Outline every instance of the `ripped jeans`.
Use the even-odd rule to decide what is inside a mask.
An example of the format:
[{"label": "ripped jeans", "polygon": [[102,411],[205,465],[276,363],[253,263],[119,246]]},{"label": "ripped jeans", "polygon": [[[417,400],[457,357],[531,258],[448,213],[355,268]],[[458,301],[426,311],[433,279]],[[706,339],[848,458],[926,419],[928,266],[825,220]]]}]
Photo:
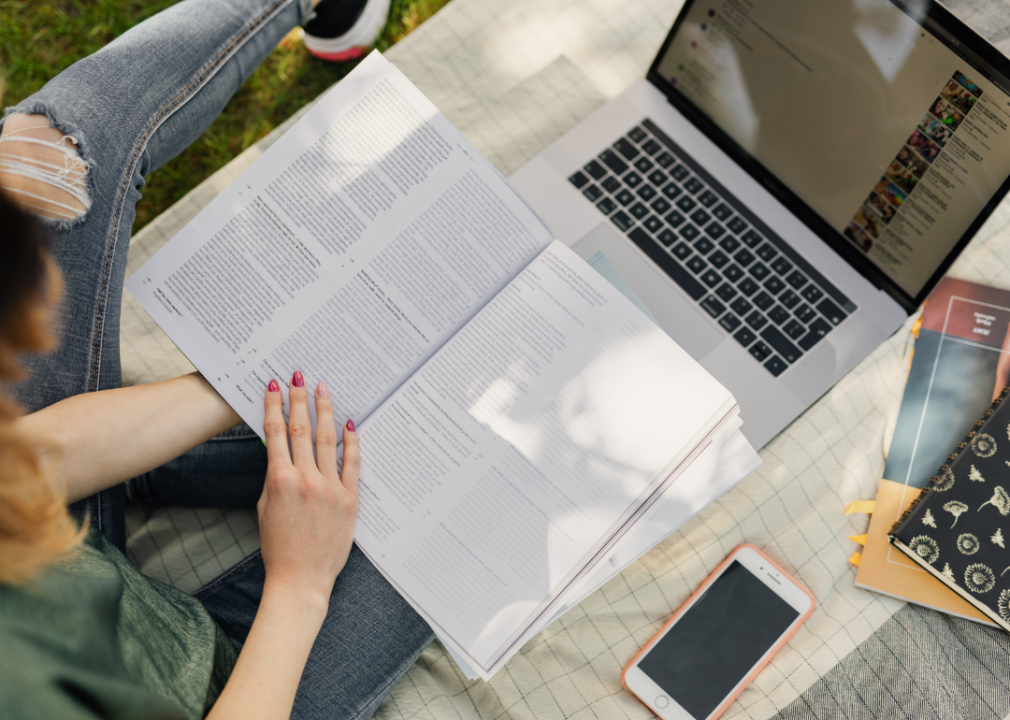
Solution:
[{"label": "ripped jeans", "polygon": [[[46,217],[51,253],[63,273],[65,292],[60,310],[60,344],[52,353],[24,358],[30,377],[10,387],[13,397],[31,412],[73,395],[120,386],[120,307],[131,231],[145,176],[180,153],[203,133],[250,74],[310,11],[309,0],[186,0],[140,24],[93,55],[71,66],[31,97],[6,112],[13,132],[0,135],[0,175],[5,185],[22,184],[10,197]],[[313,647],[295,699],[293,718],[367,718],[433,638],[432,631],[355,547],[333,590],[328,615]],[[132,489],[142,500],[193,506],[254,507],[264,480],[265,454],[258,437],[240,427],[131,483]],[[259,604],[265,573],[258,551],[196,594],[238,648],[244,642]],[[122,550],[125,546],[122,485],[75,504],[75,515],[85,514]],[[28,115],[45,116],[53,128],[39,123]]]}]

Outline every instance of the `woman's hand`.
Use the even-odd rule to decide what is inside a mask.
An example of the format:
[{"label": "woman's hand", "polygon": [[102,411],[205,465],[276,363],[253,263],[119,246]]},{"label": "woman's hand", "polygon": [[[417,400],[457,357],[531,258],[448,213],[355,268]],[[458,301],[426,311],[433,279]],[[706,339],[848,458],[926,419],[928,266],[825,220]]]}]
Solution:
[{"label": "woman's hand", "polygon": [[343,472],[338,474],[336,453],[337,439],[330,395],[325,383],[320,383],[314,394],[317,422],[314,453],[305,382],[301,372],[295,372],[289,388],[290,415],[286,425],[282,410],[282,394],[276,381],[272,380],[265,395],[265,430],[268,458],[268,468],[263,493],[258,503],[263,560],[266,570],[265,593],[273,589],[296,590],[303,600],[310,598],[320,600],[325,611],[335,579],[345,564],[352,544],[358,505],[358,476],[360,464],[358,440],[351,420],[343,428]]}]

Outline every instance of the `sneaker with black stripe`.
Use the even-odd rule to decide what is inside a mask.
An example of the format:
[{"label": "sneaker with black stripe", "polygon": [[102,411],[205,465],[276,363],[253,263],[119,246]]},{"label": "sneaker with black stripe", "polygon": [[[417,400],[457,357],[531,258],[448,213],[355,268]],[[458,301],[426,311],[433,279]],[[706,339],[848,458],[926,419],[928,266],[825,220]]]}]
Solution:
[{"label": "sneaker with black stripe", "polygon": [[384,28],[390,7],[390,0],[322,0],[314,10],[314,16],[303,25],[303,41],[310,54],[327,61],[336,62],[350,61],[361,57],[373,46]]}]

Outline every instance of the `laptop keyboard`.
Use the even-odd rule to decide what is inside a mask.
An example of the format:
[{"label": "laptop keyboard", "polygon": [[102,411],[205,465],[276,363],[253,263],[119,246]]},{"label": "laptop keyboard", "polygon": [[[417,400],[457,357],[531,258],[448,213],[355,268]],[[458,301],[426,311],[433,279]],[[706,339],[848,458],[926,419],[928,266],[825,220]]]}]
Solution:
[{"label": "laptop keyboard", "polygon": [[825,280],[761,222],[734,196],[716,182],[647,119],[620,138],[568,179],[571,183],[672,278],[682,290],[775,377],[783,373],[858,308]]}]

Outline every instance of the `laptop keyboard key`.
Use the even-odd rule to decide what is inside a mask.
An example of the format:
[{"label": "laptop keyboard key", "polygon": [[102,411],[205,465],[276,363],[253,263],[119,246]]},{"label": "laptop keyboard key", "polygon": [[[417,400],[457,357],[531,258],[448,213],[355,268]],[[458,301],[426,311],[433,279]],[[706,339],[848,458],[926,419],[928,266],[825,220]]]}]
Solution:
[{"label": "laptop keyboard key", "polygon": [[704,184],[696,177],[692,176],[690,179],[683,183],[684,189],[693,195],[698,193],[705,188]]},{"label": "laptop keyboard key", "polygon": [[745,295],[750,296],[754,294],[759,288],[758,284],[750,277],[746,277],[737,286],[740,291]]},{"label": "laptop keyboard key", "polygon": [[657,187],[662,187],[666,183],[667,179],[666,174],[661,171],[657,169],[647,176],[651,183]]},{"label": "laptop keyboard key", "polygon": [[635,195],[625,188],[623,188],[616,194],[615,198],[622,206],[626,206],[630,203],[635,200]]},{"label": "laptop keyboard key", "polygon": [[640,154],[640,151],[629,141],[623,138],[621,138],[614,143],[614,146],[620,154],[630,161]]},{"label": "laptop keyboard key", "polygon": [[627,171],[629,166],[619,155],[609,148],[600,153],[599,159],[617,175],[620,175]]},{"label": "laptop keyboard key", "polygon": [[639,126],[637,126],[630,131],[629,131],[628,135],[633,141],[637,143],[641,143],[644,139],[648,137],[646,131]]},{"label": "laptop keyboard key", "polygon": [[703,273],[708,267],[707,263],[698,255],[694,255],[691,259],[687,261],[686,265],[693,273],[698,274]]},{"label": "laptop keyboard key", "polygon": [[709,256],[709,261],[715,268],[720,269],[729,262],[729,258],[720,250],[718,250]]},{"label": "laptop keyboard key", "polygon": [[699,252],[703,254],[708,254],[715,246],[708,238],[701,236],[694,243],[694,248]]},{"label": "laptop keyboard key", "polygon": [[664,228],[657,236],[657,239],[663,244],[668,247],[677,240],[677,235],[673,231],[668,228]]},{"label": "laptop keyboard key", "polygon": [[651,201],[657,194],[656,189],[647,184],[643,184],[641,188],[637,191],[637,195],[643,200],[647,202]]},{"label": "laptop keyboard key", "polygon": [[769,318],[776,324],[781,326],[784,323],[791,318],[789,312],[780,305],[777,305],[768,312]]},{"label": "laptop keyboard key", "polygon": [[798,348],[773,325],[769,325],[760,333],[760,337],[772,347],[790,364],[794,363],[802,356],[802,351]]},{"label": "laptop keyboard key", "polygon": [[723,301],[728,302],[732,301],[734,297],[738,294],[735,288],[729,283],[723,283],[716,291],[716,295],[720,297]]},{"label": "laptop keyboard key", "polygon": [[795,315],[799,318],[799,320],[805,324],[810,324],[817,316],[816,311],[805,303],[802,304],[793,311]]},{"label": "laptop keyboard key", "polygon": [[717,285],[722,282],[722,276],[711,268],[701,275],[702,282],[710,288],[714,288]]},{"label": "laptop keyboard key", "polygon": [[744,297],[739,297],[730,304],[731,309],[738,315],[745,316],[752,310],[752,306]]},{"label": "laptop keyboard key", "polygon": [[727,227],[735,234],[739,235],[748,229],[748,224],[738,216],[727,222]]},{"label": "laptop keyboard key", "polygon": [[705,232],[713,239],[719,239],[725,232],[725,228],[715,221],[713,221],[705,228]]},{"label": "laptop keyboard key", "polygon": [[767,311],[774,303],[774,299],[763,290],[752,298],[752,302],[763,311]]},{"label": "laptop keyboard key", "polygon": [[632,228],[634,224],[633,220],[623,211],[619,211],[612,215],[611,216],[611,221],[623,231],[626,232]]},{"label": "laptop keyboard key", "polygon": [[711,208],[715,203],[719,201],[719,197],[710,190],[707,190],[699,196],[698,199],[705,207]]},{"label": "laptop keyboard key", "polygon": [[600,184],[607,192],[612,194],[617,192],[622,188],[619,180],[613,176],[609,176]]},{"label": "laptop keyboard key", "polygon": [[724,203],[719,203],[716,207],[712,209],[712,213],[720,220],[724,222],[730,217],[732,216],[733,212],[731,208]]},{"label": "laptop keyboard key", "polygon": [[709,295],[700,303],[703,309],[704,309],[714,318],[718,318],[726,309],[725,305],[724,305],[712,295]]},{"label": "laptop keyboard key", "polygon": [[655,155],[658,151],[662,149],[661,145],[653,139],[650,139],[641,146],[643,150],[650,155]]},{"label": "laptop keyboard key", "polygon": [[782,328],[784,333],[794,341],[803,336],[806,331],[805,327],[795,319],[791,319]]},{"label": "laptop keyboard key", "polygon": [[665,217],[665,221],[670,225],[675,228],[680,226],[684,222],[686,218],[679,212],[675,210],[667,215]]},{"label": "laptop keyboard key", "polygon": [[789,274],[793,267],[791,263],[783,256],[781,256],[771,264],[773,270],[780,275],[784,277]]},{"label": "laptop keyboard key", "polygon": [[687,213],[691,212],[695,208],[697,204],[694,199],[687,195],[683,195],[675,204],[682,212]]},{"label": "laptop keyboard key", "polygon": [[659,197],[649,205],[657,214],[663,215],[669,211],[672,206],[664,197]]},{"label": "laptop keyboard key", "polygon": [[823,296],[823,292],[819,288],[812,284],[809,284],[801,293],[802,297],[812,304],[816,304]]},{"label": "laptop keyboard key", "polygon": [[749,247],[753,248],[759,245],[763,239],[755,230],[749,230],[740,237]]},{"label": "laptop keyboard key", "polygon": [[633,189],[639,185],[642,181],[642,177],[633,171],[630,171],[623,179],[625,184],[629,187]]},{"label": "laptop keyboard key", "polygon": [[700,226],[704,226],[710,218],[710,216],[703,208],[699,208],[690,215],[692,221],[696,224]]},{"label": "laptop keyboard key", "polygon": [[734,260],[741,266],[745,268],[751,264],[755,259],[753,254],[745,248],[741,248],[734,256]]},{"label": "laptop keyboard key", "polygon": [[658,244],[654,242],[642,228],[635,228],[628,233],[628,237],[633,241],[661,267],[671,279],[675,281],[693,301],[698,301],[707,294],[706,288],[686,270],[672,258]]},{"label": "laptop keyboard key", "polygon": [[734,334],[734,338],[742,345],[746,348],[758,338],[748,327],[742,327],[739,331]]},{"label": "laptop keyboard key", "polygon": [[832,328],[827,322],[818,317],[811,325],[807,335],[800,339],[798,343],[803,350],[809,350],[825,336]]},{"label": "laptop keyboard key", "polygon": [[776,275],[772,275],[765,281],[764,286],[767,291],[772,295],[776,295],[784,289],[785,285],[784,281]]},{"label": "laptop keyboard key", "polygon": [[589,182],[589,178],[581,171],[578,171],[568,178],[569,180],[576,188],[580,189],[584,186]]},{"label": "laptop keyboard key", "polygon": [[798,290],[806,284],[807,279],[801,272],[797,270],[788,275],[786,279],[787,283],[794,289]]},{"label": "laptop keyboard key", "polygon": [[594,185],[588,185],[583,191],[584,196],[588,198],[592,202],[594,202],[600,198],[603,194],[602,190],[598,186]]},{"label": "laptop keyboard key", "polygon": [[667,152],[665,151],[656,157],[656,162],[664,169],[668,168],[675,162],[675,158]]},{"label": "laptop keyboard key", "polygon": [[760,258],[766,262],[770,262],[778,253],[769,243],[765,243],[755,252]]},{"label": "laptop keyboard key", "polygon": [[719,241],[719,245],[728,253],[733,253],[740,245],[739,241],[731,235],[726,235]]},{"label": "laptop keyboard key", "polygon": [[683,165],[678,165],[668,172],[679,182],[683,182],[690,174],[690,171]]},{"label": "laptop keyboard key", "polygon": [[762,362],[769,357],[772,353],[771,349],[761,341],[758,341],[749,348],[751,355],[760,362]]},{"label": "laptop keyboard key", "polygon": [[789,309],[793,309],[800,300],[799,296],[790,289],[788,289],[779,296],[779,302]]},{"label": "laptop keyboard key", "polygon": [[727,267],[723,272],[724,276],[732,282],[737,282],[740,278],[744,276],[744,271],[736,265],[732,264]]},{"label": "laptop keyboard key", "polygon": [[698,228],[688,223],[678,229],[681,236],[690,241],[695,240],[700,234]]},{"label": "laptop keyboard key", "polygon": [[638,202],[630,207],[629,211],[635,218],[640,220],[649,214],[649,210],[647,206],[640,202]]},{"label": "laptop keyboard key", "polygon": [[770,270],[763,263],[757,262],[752,265],[749,269],[750,274],[757,280],[761,281],[770,274]]},{"label": "laptop keyboard key", "polygon": [[745,318],[745,321],[749,326],[755,330],[759,330],[768,322],[766,317],[758,311],[756,309]]},{"label": "laptop keyboard key", "polygon": [[584,166],[584,170],[595,180],[599,181],[607,174],[606,169],[596,161],[592,160]]},{"label": "laptop keyboard key", "polygon": [[740,319],[731,313],[726,313],[719,319],[719,323],[727,332],[732,333],[738,328],[739,328],[741,323]]},{"label": "laptop keyboard key", "polygon": [[676,183],[670,182],[664,187],[662,191],[665,196],[671,200],[673,200],[683,192],[682,190]]},{"label": "laptop keyboard key", "polygon": [[834,325],[838,325],[847,317],[846,313],[839,308],[836,304],[826,297],[817,305],[817,309]]},{"label": "laptop keyboard key", "polygon": [[789,366],[777,356],[773,356],[764,363],[764,366],[773,376],[778,377]]},{"label": "laptop keyboard key", "polygon": [[650,215],[642,224],[652,233],[656,233],[664,227],[661,219],[654,215]]},{"label": "laptop keyboard key", "polygon": [[597,204],[598,209],[606,215],[608,215],[612,212],[617,208],[617,204],[609,197],[605,197],[599,202]]},{"label": "laptop keyboard key", "polygon": [[652,168],[654,166],[651,160],[645,157],[642,157],[634,162],[634,167],[640,172],[644,174],[649,172]]},{"label": "laptop keyboard key", "polygon": [[682,261],[684,261],[693,253],[691,248],[686,242],[678,242],[672,249],[672,253]]}]

